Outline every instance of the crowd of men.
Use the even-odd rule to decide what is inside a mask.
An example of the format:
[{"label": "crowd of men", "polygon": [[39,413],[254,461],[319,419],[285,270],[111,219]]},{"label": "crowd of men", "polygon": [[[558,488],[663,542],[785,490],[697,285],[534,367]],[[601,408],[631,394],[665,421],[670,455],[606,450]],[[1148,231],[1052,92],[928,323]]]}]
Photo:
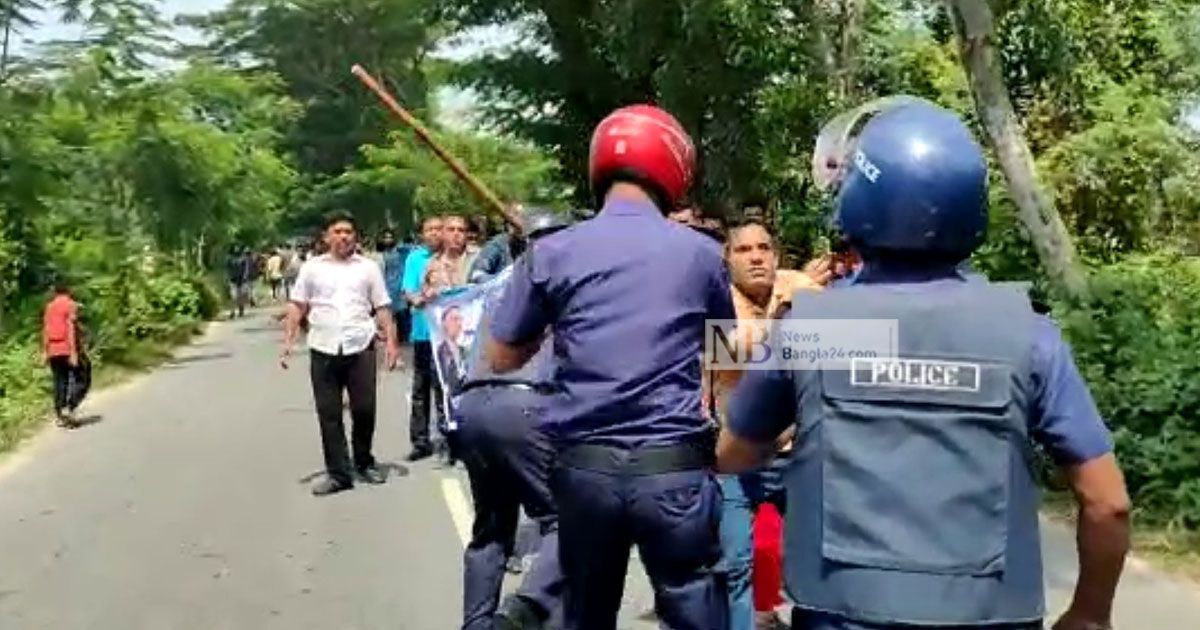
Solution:
[{"label": "crowd of men", "polygon": [[[716,630],[787,626],[773,611],[780,603],[781,574],[792,609],[791,627],[819,630],[934,628],[1028,630],[1042,627],[1045,611],[1033,449],[1038,444],[1061,466],[1077,497],[1080,574],[1072,602],[1054,623],[1055,630],[1105,630],[1129,543],[1129,501],[1105,426],[1055,324],[1034,311],[1023,289],[988,281],[965,263],[986,237],[987,161],[968,128],[955,114],[927,101],[903,98],[871,103],[833,118],[813,145],[813,179],[829,196],[832,221],[842,236],[833,250],[797,270],[779,269],[778,245],[766,222],[752,218],[725,225],[698,216],[689,200],[697,163],[693,141],[670,113],[647,105],[618,109],[600,123],[590,141],[589,176],[598,212],[586,221],[526,208],[522,227],[472,246],[470,221],[460,216],[428,217],[420,225],[420,245],[400,247],[385,233],[376,264],[358,252],[354,218],[334,215],[324,226],[328,252],[303,264],[291,294],[283,363],[307,320],[312,378],[329,477],[313,489],[318,496],[349,489],[356,480],[383,483],[371,456],[378,343],[382,340],[387,368],[398,362],[397,320],[406,328],[413,358],[410,462],[434,455],[430,408],[447,460],[467,466],[476,520],[464,559],[464,630],[561,627],[573,630],[614,630],[633,546],[651,579],[658,622],[672,630]],[[778,364],[757,370],[716,364],[703,351],[707,323],[736,320],[734,344],[742,347],[779,324],[895,321],[894,355],[847,366],[821,360],[813,370]],[[427,308],[445,288],[486,281],[505,269],[512,273],[477,334],[484,358],[464,367],[451,410],[442,406]],[[516,592],[501,603],[501,584],[522,509],[540,529],[539,551]],[[353,422],[351,453],[342,429],[342,394],[347,394]]]}]

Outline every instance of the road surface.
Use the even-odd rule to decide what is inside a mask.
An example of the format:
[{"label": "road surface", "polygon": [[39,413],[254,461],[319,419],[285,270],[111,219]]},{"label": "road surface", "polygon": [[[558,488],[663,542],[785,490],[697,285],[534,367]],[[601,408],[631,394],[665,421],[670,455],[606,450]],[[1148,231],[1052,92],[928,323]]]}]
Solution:
[{"label": "road surface", "polygon": [[[461,555],[472,518],[463,471],[440,469],[433,461],[405,464],[407,372],[383,376],[375,454],[390,475],[387,483],[324,498],[311,497],[308,486],[321,472],[321,453],[303,356],[285,373],[276,366],[278,331],[262,314],[251,319],[215,324],[206,336],[156,372],[124,387],[98,393],[82,412],[92,423],[73,431],[49,429],[0,465],[0,629],[111,630],[325,630],[448,630],[456,627],[461,604]],[[1193,588],[1136,568],[1127,573],[1117,605],[1117,627],[1123,630],[1170,630],[1199,627],[1200,597]],[[1064,530],[1048,528],[1046,554],[1051,613],[1061,610],[1074,579],[1073,542]],[[621,619],[621,629],[646,630],[657,627],[645,617],[653,598],[635,559]]]}]

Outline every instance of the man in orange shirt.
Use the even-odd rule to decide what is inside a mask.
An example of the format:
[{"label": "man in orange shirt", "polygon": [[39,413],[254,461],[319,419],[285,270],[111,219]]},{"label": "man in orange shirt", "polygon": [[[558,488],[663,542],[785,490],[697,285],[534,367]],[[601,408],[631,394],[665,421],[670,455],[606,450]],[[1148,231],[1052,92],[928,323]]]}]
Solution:
[{"label": "man in orange shirt", "polygon": [[[762,222],[756,219],[746,219],[729,229],[725,252],[731,278],[732,295],[738,321],[737,344],[749,343],[762,321],[778,318],[789,307],[793,294],[800,290],[819,290],[831,280],[833,271],[827,259],[819,259],[809,264],[804,271],[778,269],[777,249],[773,236]],[[789,455],[790,439],[780,440],[780,451],[776,461],[759,471],[740,475],[721,475],[720,480],[723,491],[721,530],[723,565],[729,587],[731,630],[783,627],[773,610],[755,611],[754,600],[772,601],[771,597],[760,597],[752,587],[753,546],[752,529],[757,509],[765,503],[775,504],[782,513],[784,496],[779,478],[779,468]],[[711,376],[712,397],[718,422],[723,419],[726,400],[741,374],[740,370],[713,370]]]},{"label": "man in orange shirt", "polygon": [[54,403],[57,422],[59,426],[69,426],[74,423],[73,416],[74,409],[78,402],[71,394],[72,373],[79,366],[80,356],[77,335],[77,305],[70,294],[70,290],[62,280],[55,283],[55,295],[45,308],[43,318],[43,360],[52,370],[54,381]]}]

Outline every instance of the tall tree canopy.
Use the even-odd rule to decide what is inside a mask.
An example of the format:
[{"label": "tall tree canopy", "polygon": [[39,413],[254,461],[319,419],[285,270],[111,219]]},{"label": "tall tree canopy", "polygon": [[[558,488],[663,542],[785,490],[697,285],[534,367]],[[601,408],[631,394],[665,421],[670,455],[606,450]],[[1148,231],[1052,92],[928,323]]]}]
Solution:
[{"label": "tall tree canopy", "polygon": [[199,28],[212,39],[204,51],[232,67],[268,70],[281,77],[290,95],[303,105],[302,116],[290,130],[288,145],[303,172],[333,177],[360,161],[359,146],[382,141],[392,125],[372,94],[365,90],[348,71],[356,63],[383,77],[388,87],[418,115],[427,115],[429,86],[425,60],[434,43],[427,0],[232,0],[227,9],[209,15],[184,17],[179,22]]}]

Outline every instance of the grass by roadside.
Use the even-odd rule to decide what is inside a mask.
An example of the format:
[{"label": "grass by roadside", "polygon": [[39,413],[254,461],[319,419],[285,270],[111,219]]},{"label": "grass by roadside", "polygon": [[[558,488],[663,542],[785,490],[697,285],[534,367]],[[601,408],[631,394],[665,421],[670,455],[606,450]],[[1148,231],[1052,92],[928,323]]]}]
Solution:
[{"label": "grass by roadside", "polygon": [[[1133,523],[1133,554],[1169,574],[1192,581],[1200,588],[1200,532],[1190,531],[1140,524],[1135,513]],[[1047,490],[1043,497],[1043,514],[1055,521],[1073,525],[1075,521],[1074,502],[1068,491]]]}]

